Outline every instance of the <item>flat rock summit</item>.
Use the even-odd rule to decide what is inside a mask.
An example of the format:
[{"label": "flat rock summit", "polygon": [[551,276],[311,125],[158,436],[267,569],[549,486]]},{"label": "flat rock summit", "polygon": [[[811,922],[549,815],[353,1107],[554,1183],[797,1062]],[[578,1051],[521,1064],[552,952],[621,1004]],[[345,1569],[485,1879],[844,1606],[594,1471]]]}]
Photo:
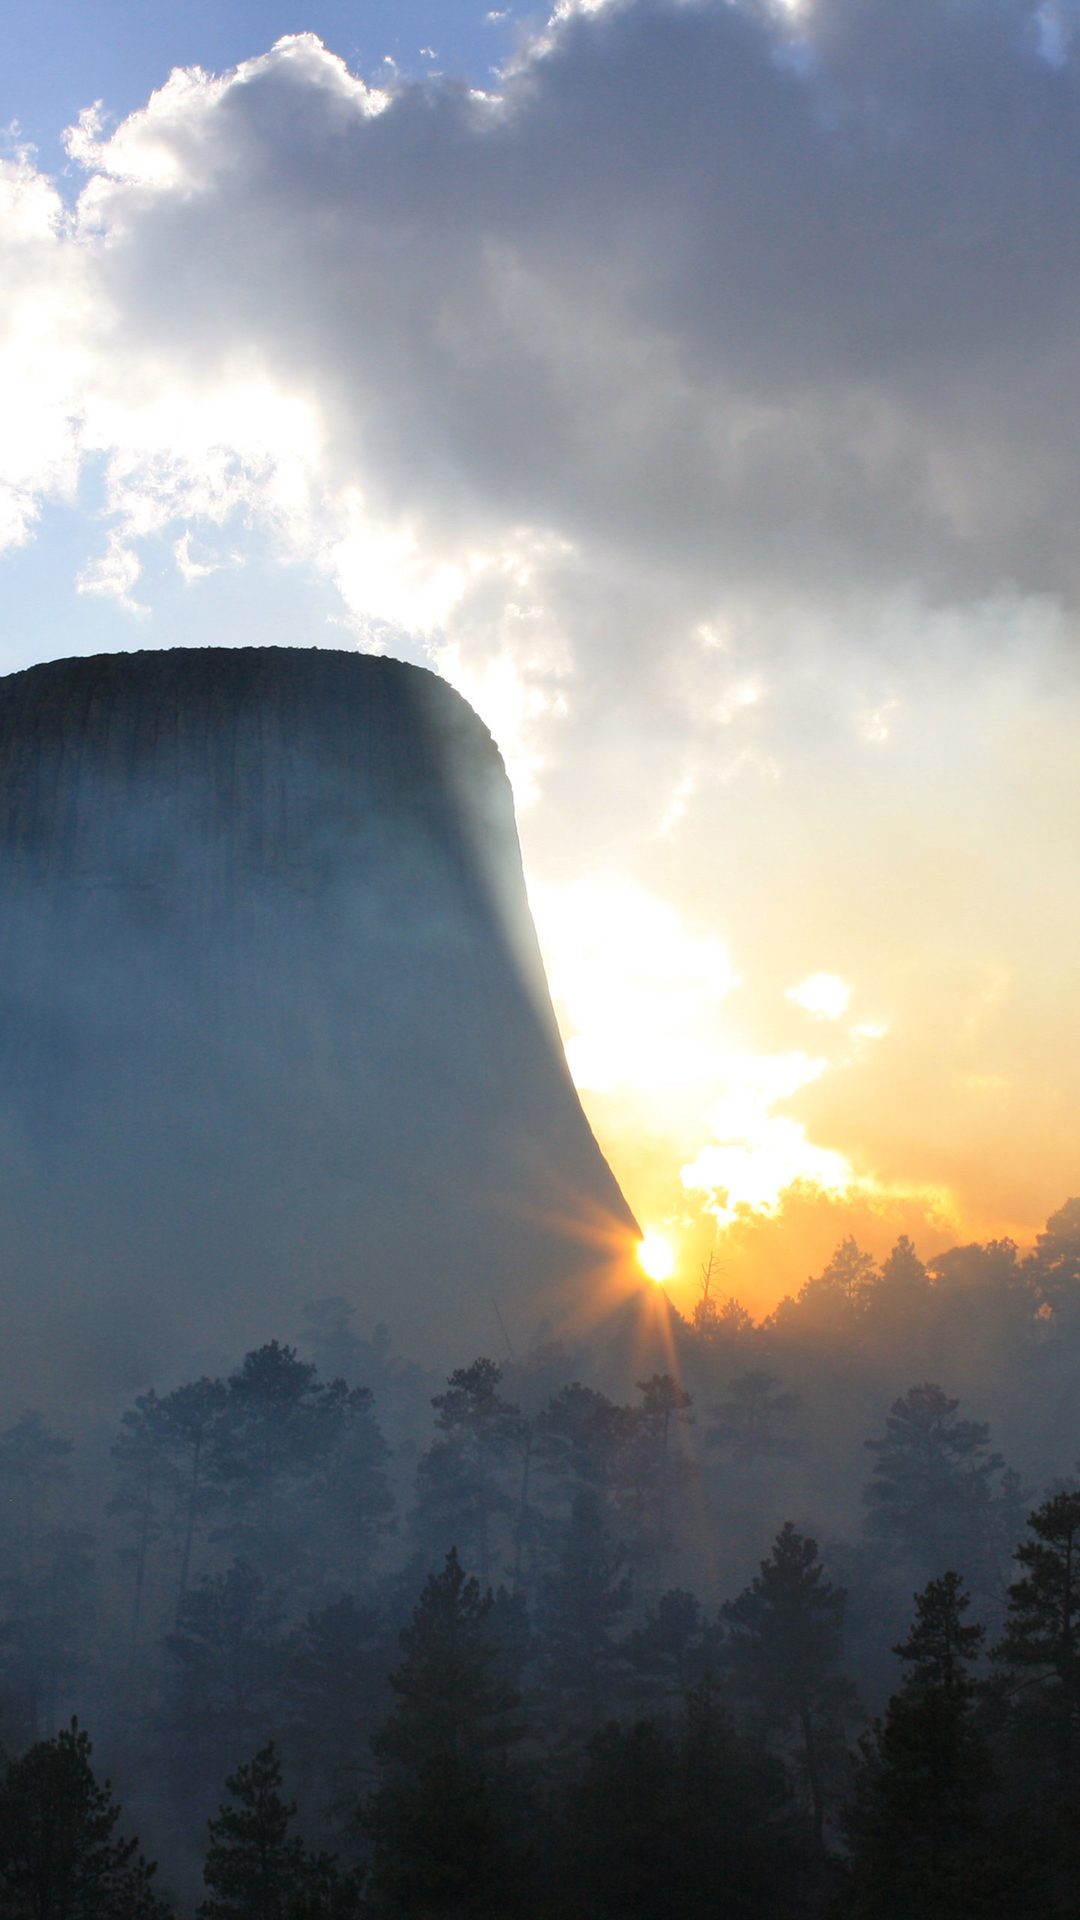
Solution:
[{"label": "flat rock summit", "polygon": [[6,1404],[140,1388],[234,1362],[249,1345],[294,1335],[306,1301],[339,1294],[353,1304],[359,1330],[382,1319],[404,1351],[450,1366],[580,1316],[633,1248],[634,1220],[584,1118],[564,1062],[526,899],[509,785],[494,742],[470,707],[436,675],[393,660],[322,650],[208,648],[79,658],[40,665],[0,680],[0,1273],[6,1335],[0,1355],[0,1394]]}]

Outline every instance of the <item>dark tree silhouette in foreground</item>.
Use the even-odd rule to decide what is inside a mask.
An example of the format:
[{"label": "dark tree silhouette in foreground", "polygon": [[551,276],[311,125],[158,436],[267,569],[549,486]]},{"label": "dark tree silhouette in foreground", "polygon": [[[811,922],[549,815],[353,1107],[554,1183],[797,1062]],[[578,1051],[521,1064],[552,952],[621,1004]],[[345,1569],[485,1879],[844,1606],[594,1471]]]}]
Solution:
[{"label": "dark tree silhouette in foreground", "polygon": [[1080,1493],[1062,1490],[1029,1515],[1032,1536],[1017,1547],[1015,1557],[1023,1576],[1009,1587],[1009,1605],[1002,1637],[991,1656],[1001,1674],[1007,1708],[1011,1781],[1016,1808],[1018,1870],[1040,1916],[1074,1915],[1080,1870]]},{"label": "dark tree silhouette in foreground", "polygon": [[916,1596],[916,1614],[908,1639],[894,1649],[908,1669],[902,1687],[890,1700],[884,1721],[861,1744],[853,1796],[843,1818],[852,1853],[852,1873],[844,1910],[860,1920],[973,1920],[1002,1912],[1003,1886],[995,1885],[988,1847],[988,1803],[997,1783],[991,1752],[976,1722],[976,1692],[969,1668],[979,1652],[986,1629],[963,1621],[969,1602],[959,1575],[951,1570]]},{"label": "dark tree silhouette in foreground", "polygon": [[1014,1697],[1014,1721],[1020,1750],[1046,1777],[1045,1789],[1072,1803],[1080,1799],[1080,1493],[1062,1491],[1031,1514],[1029,1524],[1034,1537],[1020,1544],[1014,1557],[1025,1573],[1009,1589],[1009,1605],[1003,1637],[991,1656],[1012,1677]]},{"label": "dark tree silhouette in foreground", "polygon": [[845,1751],[842,1725],[855,1706],[854,1690],[841,1671],[845,1592],[826,1581],[815,1540],[799,1534],[789,1520],[777,1535],[770,1558],[761,1563],[760,1572],[743,1592],[720,1610],[731,1631],[727,1653],[736,1687],[747,1700],[763,1732],[793,1756],[805,1783],[816,1846],[823,1851],[830,1781]]},{"label": "dark tree silhouette in foreground", "polygon": [[209,1821],[209,1842],[203,1876],[210,1893],[197,1910],[197,1920],[345,1920],[359,1912],[360,1884],[354,1875],[341,1873],[330,1855],[311,1853],[289,1830],[297,1808],[281,1798],[282,1768],[273,1742],[269,1743],[246,1765],[240,1767],[224,1784],[233,1804],[221,1806],[217,1817]]},{"label": "dark tree silhouette in foreground", "polygon": [[610,1723],[590,1742],[585,1769],[570,1791],[559,1910],[586,1920],[666,1920],[675,1913],[683,1920],[749,1920],[750,1915],[772,1920],[792,1893],[798,1853],[783,1823],[791,1801],[780,1765],[734,1732],[708,1679],[688,1695],[684,1712],[676,1721],[643,1720],[630,1724]]},{"label": "dark tree silhouette in foreground", "polygon": [[1044,1502],[1028,1519],[1032,1536],[1017,1547],[1015,1557],[1023,1575],[1010,1586],[1008,1611],[1001,1640],[990,1654],[1000,1676],[1000,1695],[1004,1708],[1013,1820],[1014,1873],[1031,1903],[1024,1909],[1045,1916],[1075,1916],[1080,1867],[1080,1491],[1061,1491]]},{"label": "dark tree silhouette in foreground", "polygon": [[389,1679],[398,1703],[372,1743],[383,1777],[364,1808],[362,1818],[373,1845],[372,1902],[375,1914],[396,1916],[471,1915],[514,1912],[514,1889],[521,1876],[512,1863],[507,1808],[506,1751],[521,1731],[508,1722],[518,1696],[496,1673],[498,1650],[488,1627],[493,1602],[464,1571],[452,1550],[441,1573],[428,1578],[410,1624],[400,1634],[405,1661]]},{"label": "dark tree silhouette in foreground", "polygon": [[122,1809],[111,1800],[109,1781],[99,1784],[90,1765],[91,1741],[74,1719],[70,1728],[36,1744],[5,1767],[0,1788],[0,1915],[3,1920],[166,1920],[171,1910],[155,1896],[151,1885],[156,1868],[139,1854],[137,1839],[118,1839],[114,1833]]}]

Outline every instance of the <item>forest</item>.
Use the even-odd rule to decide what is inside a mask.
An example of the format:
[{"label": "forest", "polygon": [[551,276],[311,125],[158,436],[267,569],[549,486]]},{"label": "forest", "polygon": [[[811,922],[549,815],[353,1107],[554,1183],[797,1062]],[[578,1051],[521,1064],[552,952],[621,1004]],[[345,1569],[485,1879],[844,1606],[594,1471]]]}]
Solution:
[{"label": "forest", "polygon": [[650,1339],[626,1316],[573,1343],[540,1329],[528,1352],[475,1355],[437,1379],[399,1352],[384,1327],[358,1331],[342,1299],[315,1300],[224,1375],[151,1391],[68,1432],[30,1407],[0,1437],[0,1915],[5,1920],[421,1920],[609,1920],[916,1920],[964,1916],[1076,1916],[1080,1900],[1080,1200],[1066,1202],[1026,1254],[1008,1241],[956,1248],[925,1264],[903,1237],[880,1265],[847,1239],[824,1270],[757,1324],[706,1267],[692,1316],[668,1313]]}]

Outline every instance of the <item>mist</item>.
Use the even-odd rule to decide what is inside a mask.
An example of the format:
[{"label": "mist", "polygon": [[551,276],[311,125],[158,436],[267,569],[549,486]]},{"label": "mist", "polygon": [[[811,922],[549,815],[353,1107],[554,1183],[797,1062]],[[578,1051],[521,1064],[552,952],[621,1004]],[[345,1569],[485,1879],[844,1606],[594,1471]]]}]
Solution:
[{"label": "mist", "polygon": [[[1050,1900],[1058,1845],[1053,1819],[1029,1799],[1054,1761],[1053,1722],[1031,1718],[1018,1640],[1025,1552],[1049,1512],[1076,1508],[1075,1410],[1080,1374],[1080,1202],[1070,1200],[1050,1221],[1031,1257],[1007,1243],[958,1247],[924,1263],[906,1238],[879,1265],[851,1239],[770,1316],[757,1321],[705,1269],[689,1320],[662,1301],[582,1334],[427,1368],[341,1296],[316,1298],[224,1371],[126,1397],[79,1438],[28,1409],[0,1435],[5,1527],[0,1689],[6,1743],[43,1754],[73,1711],[93,1730],[97,1761],[158,1869],[167,1912],[189,1913],[216,1870],[206,1836],[222,1798],[244,1806],[244,1770],[260,1754],[292,1806],[296,1845],[326,1854],[357,1914],[412,1911],[393,1875],[417,1871],[418,1821],[434,1821],[424,1871],[460,1876],[481,1902],[484,1875],[497,1873],[499,1912],[608,1911],[655,1882],[656,1914],[688,1873],[709,1888],[741,1859],[746,1915],[834,1912],[870,1870],[857,1819],[872,1715],[902,1714],[911,1610],[952,1594],[969,1636],[971,1732],[993,1756],[997,1838],[977,1843],[1003,1885]],[[462,1867],[444,1826],[453,1774],[425,1790],[422,1758],[450,1750],[465,1768],[463,1811],[494,1795],[484,1842]],[[644,1741],[661,1810],[631,1846],[617,1782]],[[673,1777],[704,1797],[705,1851],[683,1852]],[[680,1744],[705,1724],[727,1759],[718,1773],[705,1767]],[[1055,1850],[1035,1867],[1020,1836],[1043,1819]],[[1020,1660],[1018,1692],[1000,1661]],[[573,1809],[589,1803],[588,1843]],[[948,1856],[969,1844],[961,1821]]]}]

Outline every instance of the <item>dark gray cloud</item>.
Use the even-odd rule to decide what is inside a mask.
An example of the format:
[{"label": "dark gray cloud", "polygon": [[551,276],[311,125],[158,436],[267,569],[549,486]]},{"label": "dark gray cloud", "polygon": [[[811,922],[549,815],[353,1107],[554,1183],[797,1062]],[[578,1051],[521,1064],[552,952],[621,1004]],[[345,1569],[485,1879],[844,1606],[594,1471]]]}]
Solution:
[{"label": "dark gray cloud", "polygon": [[[223,89],[192,87],[126,129],[102,161],[144,176],[93,190],[93,207],[114,234],[101,266],[131,343],[207,376],[255,353],[287,387],[315,397],[330,428],[329,474],[364,476],[391,503],[426,507],[444,527],[515,520],[602,542],[631,542],[706,579],[768,565],[798,576],[924,577],[935,589],[984,590],[1002,579],[1072,592],[1075,582],[1080,162],[1077,66],[1067,52],[1052,62],[1033,5],[823,1],[795,18],[776,8],[644,2],[573,15],[489,102],[461,86],[403,87],[377,115],[312,43],[281,50]],[[145,180],[149,148],[167,149],[178,172],[169,190]]]}]

